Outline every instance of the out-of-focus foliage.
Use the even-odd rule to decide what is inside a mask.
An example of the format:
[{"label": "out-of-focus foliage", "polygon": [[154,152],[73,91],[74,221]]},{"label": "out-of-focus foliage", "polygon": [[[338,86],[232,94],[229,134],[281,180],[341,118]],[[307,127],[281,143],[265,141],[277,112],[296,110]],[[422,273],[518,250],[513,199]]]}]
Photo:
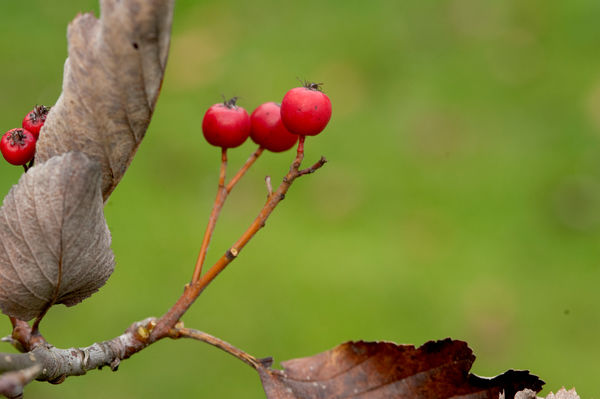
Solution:
[{"label": "out-of-focus foliage", "polygon": [[[485,3],[472,0],[425,1],[229,2],[177,0],[170,58],[156,113],[133,164],[105,207],[117,264],[113,275],[101,292],[75,308],[53,308],[40,327],[50,342],[61,347],[84,345],[120,334],[132,321],[163,313],[177,297],[191,273],[216,187],[219,151],[203,142],[200,126],[203,111],[224,96],[241,96],[240,104],[249,110],[266,101],[279,101],[298,77],[322,82],[333,103],[333,119],[324,133],[307,141],[308,162],[323,154],[331,161],[320,172],[297,183],[263,230],[224,274],[203,294],[184,320],[188,326],[208,331],[256,355],[286,359],[311,355],[350,339],[385,340],[417,344],[448,336],[467,341],[478,356],[473,372],[492,376],[508,368],[528,368],[548,382],[544,393],[573,385],[582,397],[600,396],[596,381],[600,328],[600,244],[600,54],[597,50],[599,2],[586,0],[568,2],[532,0]],[[117,373],[93,372],[58,386],[34,383],[27,389],[28,398],[90,398],[231,397],[258,398],[265,397],[254,371],[232,358],[198,342],[162,342],[124,362]],[[0,130],[16,127],[35,103],[52,104],[59,95],[66,48],[66,24],[80,11],[98,10],[97,1],[55,2],[0,2]],[[233,193],[225,207],[207,261],[215,260],[255,216],[265,197],[264,175],[281,178],[293,156],[289,154],[266,155]],[[18,180],[21,170],[3,163],[0,167],[2,196]],[[237,167],[255,148],[249,143],[230,153],[230,166]]]}]

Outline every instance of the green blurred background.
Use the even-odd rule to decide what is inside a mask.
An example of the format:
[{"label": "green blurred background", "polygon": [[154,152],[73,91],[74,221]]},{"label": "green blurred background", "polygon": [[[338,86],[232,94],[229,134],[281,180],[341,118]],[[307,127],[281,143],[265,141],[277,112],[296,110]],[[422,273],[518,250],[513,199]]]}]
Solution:
[{"label": "green blurred background", "polygon": [[[468,341],[477,356],[473,371],[492,376],[510,368],[529,369],[547,382],[544,392],[574,385],[583,398],[599,398],[600,320],[600,146],[600,2],[595,0],[423,1],[176,1],[170,60],[154,120],[131,168],[105,208],[117,261],[115,273],[100,292],[75,308],[55,307],[41,326],[48,340],[59,347],[82,346],[120,334],[131,322],[162,313],[173,303],[190,277],[215,192],[219,150],[204,143],[199,126],[205,109],[225,96],[241,95],[240,104],[250,110],[267,101],[279,101],[298,77],[323,82],[335,110],[327,131],[307,143],[307,162],[323,154],[331,161],[316,174],[299,180],[263,230],[203,295],[185,318],[186,325],[212,333],[259,357],[273,355],[277,361],[314,354],[351,339],[382,340],[416,344],[449,336]],[[59,387],[37,382],[26,388],[28,398],[260,398],[265,396],[253,369],[204,343],[163,341],[125,361],[117,373],[92,371],[85,378],[70,378]],[[0,129],[17,127],[25,113],[36,103],[52,104],[59,95],[66,49],[66,25],[79,11],[99,11],[95,0],[0,2]],[[209,262],[220,256],[253,219],[265,198],[264,175],[281,178],[294,154],[290,153],[264,156],[228,200],[211,247]],[[17,180],[22,170],[4,163],[0,175],[3,196]],[[237,168],[255,148],[248,142],[230,154],[230,167]]]}]

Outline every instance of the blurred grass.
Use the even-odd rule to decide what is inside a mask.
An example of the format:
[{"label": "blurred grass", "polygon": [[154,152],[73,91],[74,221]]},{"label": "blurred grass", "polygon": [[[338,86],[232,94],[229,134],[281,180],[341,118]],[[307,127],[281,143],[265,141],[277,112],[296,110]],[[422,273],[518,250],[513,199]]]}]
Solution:
[{"label": "blurred grass", "polygon": [[[179,294],[190,276],[214,194],[220,152],[204,143],[199,129],[203,112],[223,94],[241,96],[240,104],[250,110],[265,101],[279,100],[299,77],[323,82],[335,108],[331,124],[323,134],[308,141],[307,161],[325,154],[331,162],[317,174],[298,181],[273,217],[240,257],[201,297],[185,319],[187,325],[210,332],[256,355],[280,360],[313,354],[350,339],[386,340],[417,344],[447,336],[468,341],[478,358],[473,371],[491,376],[510,368],[527,368],[547,381],[546,391],[575,385],[582,398],[598,397],[597,362],[600,357],[600,267],[600,54],[597,50],[599,3],[591,0],[479,2],[475,0],[420,1],[377,1],[228,2],[177,0],[171,54],[157,111],[134,163],[105,208],[118,264],[115,273],[101,292],[72,309],[56,307],[43,323],[44,334],[57,347],[82,346],[117,335],[133,321],[163,313]],[[163,341],[124,362],[118,372],[91,372],[84,378],[69,378],[63,385],[33,384],[27,389],[28,398],[93,398],[226,397],[263,398],[258,378],[251,369],[217,350],[198,343]],[[52,104],[59,95],[66,48],[66,25],[79,11],[99,11],[95,1],[55,2],[32,0],[26,3],[1,1],[0,129],[15,127],[35,103]],[[266,155],[234,192],[225,209],[207,260],[215,260],[255,216],[264,199],[263,176],[282,177],[293,154]],[[16,182],[22,170],[3,164],[0,179],[3,194]],[[254,148],[249,142],[230,155],[232,169],[241,164]]]}]

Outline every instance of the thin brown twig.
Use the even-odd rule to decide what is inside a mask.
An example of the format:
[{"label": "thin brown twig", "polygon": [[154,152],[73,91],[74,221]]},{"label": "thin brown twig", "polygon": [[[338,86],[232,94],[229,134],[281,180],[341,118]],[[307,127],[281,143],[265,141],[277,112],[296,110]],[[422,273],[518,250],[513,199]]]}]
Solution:
[{"label": "thin brown twig", "polygon": [[192,278],[192,282],[197,281],[201,275],[203,263],[204,263],[206,255],[218,218],[228,193],[225,187],[227,160],[227,149],[222,147],[221,160],[221,164],[217,194],[213,206],[209,219],[195,266]]},{"label": "thin brown twig", "polygon": [[299,176],[303,176],[304,175],[313,173],[324,165],[327,161],[325,157],[321,157],[317,162],[310,167],[299,171]]},{"label": "thin brown twig", "polygon": [[[27,369],[34,363],[43,365],[42,371],[35,369],[28,370],[26,374],[36,374],[33,378],[59,383],[69,376],[85,374],[87,370],[108,366],[114,371],[118,368],[120,361],[129,357],[155,342],[166,337],[179,338],[185,337],[197,339],[219,347],[255,368],[270,366],[271,359],[257,359],[227,343],[200,331],[180,327],[176,324],[201,293],[214,279],[222,271],[231,263],[248,242],[263,226],[274,209],[285,196],[293,181],[306,173],[299,169],[304,156],[302,138],[298,147],[296,157],[285,177],[275,192],[268,198],[266,203],[252,224],[218,261],[198,280],[187,285],[182,296],[161,319],[150,318],[134,323],[121,335],[112,339],[83,348],[58,349],[48,344],[41,335],[32,334],[32,329],[27,322],[12,318],[13,334],[5,339],[27,354],[13,354],[9,362],[5,353],[6,366],[18,371]],[[326,161],[322,159],[309,169],[318,170]],[[30,382],[22,378],[24,374],[17,375],[23,386]],[[15,393],[19,394],[18,383]],[[220,178],[220,183],[225,180]]]},{"label": "thin brown twig", "polygon": [[272,358],[259,359],[234,346],[229,343],[207,333],[198,330],[187,328],[175,328],[169,331],[169,336],[174,339],[185,338],[195,339],[209,344],[218,348],[232,355],[255,369],[266,367],[269,367],[272,363]]},{"label": "thin brown twig", "polygon": [[[276,191],[268,198],[266,203],[258,215],[249,227],[235,243],[213,265],[210,269],[197,280],[186,286],[184,292],[178,300],[165,315],[160,318],[150,337],[150,341],[157,340],[168,335],[169,330],[177,323],[201,293],[214,279],[218,275],[237,257],[239,253],[256,233],[265,225],[266,221],[275,208],[284,198],[291,185],[296,178],[303,175],[299,169],[304,157],[304,138],[302,135],[299,141],[296,158],[294,160],[289,171]],[[316,170],[325,164],[326,160],[324,157],[312,167]]]},{"label": "thin brown twig", "polygon": [[226,189],[229,194],[233,188],[249,169],[264,151],[264,147],[259,146],[259,148],[249,157],[245,163],[234,176],[227,185]]},{"label": "thin brown twig", "polygon": [[228,195],[236,184],[244,175],[264,151],[264,147],[259,147],[247,160],[226,186],[225,181],[227,162],[226,149],[222,148],[222,157],[221,168],[217,193],[209,220],[203,239],[191,281],[196,282],[200,277],[210,242],[221,210]]}]

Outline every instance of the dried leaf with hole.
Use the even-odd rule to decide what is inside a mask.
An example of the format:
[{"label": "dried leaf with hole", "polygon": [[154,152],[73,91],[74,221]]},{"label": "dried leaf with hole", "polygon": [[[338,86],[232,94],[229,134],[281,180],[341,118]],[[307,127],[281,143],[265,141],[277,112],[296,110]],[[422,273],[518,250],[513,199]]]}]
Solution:
[{"label": "dried leaf with hole", "polygon": [[101,189],[101,167],[82,153],[68,153],[51,159],[30,169],[8,193],[0,210],[0,307],[5,314],[24,320],[42,316],[51,305],[61,303],[70,306],[77,304],[103,286],[114,269],[114,255],[110,248],[111,238],[104,216]]},{"label": "dried leaf with hole", "polygon": [[91,14],[78,15],[68,27],[69,55],[64,67],[63,88],[61,96],[51,110],[40,135],[36,151],[36,162],[43,162],[56,155],[72,151],[83,152],[102,165],[102,191],[105,201],[124,174],[145,134],[153,113],[163,79],[168,53],[174,0],[100,0],[101,18],[97,19]]},{"label": "dried leaf with hole", "polygon": [[348,342],[328,351],[309,357],[284,361],[282,371],[264,367],[257,367],[268,399],[306,399],[310,398],[329,399],[351,398],[355,399],[402,398],[428,398],[497,399],[502,391],[511,399],[517,391],[528,388],[538,392],[544,383],[539,378],[524,371],[510,370],[503,374],[493,378],[484,378],[468,373],[475,358],[465,342],[447,339],[440,341],[430,341],[418,348],[410,345],[398,345],[387,342]]}]

